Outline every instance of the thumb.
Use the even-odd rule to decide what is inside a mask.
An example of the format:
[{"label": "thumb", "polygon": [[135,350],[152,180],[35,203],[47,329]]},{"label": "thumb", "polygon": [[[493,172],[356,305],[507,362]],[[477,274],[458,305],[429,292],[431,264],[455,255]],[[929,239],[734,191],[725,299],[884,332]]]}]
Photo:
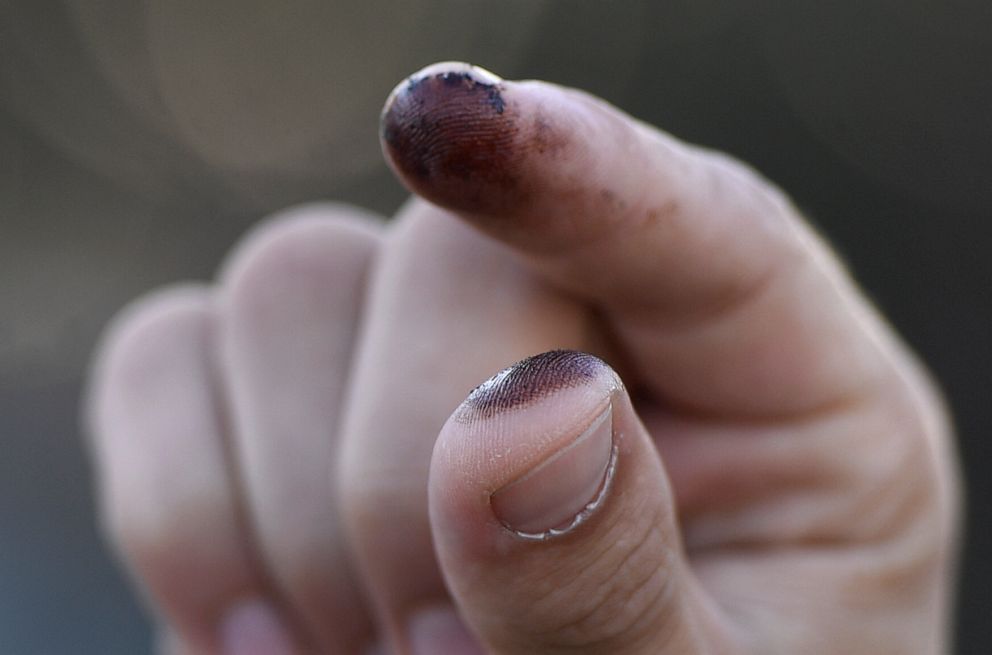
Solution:
[{"label": "thumb", "polygon": [[443,427],[434,450],[430,476],[430,517],[440,565],[463,619],[491,651],[503,655],[538,652],[687,654],[730,651],[724,627],[685,561],[670,488],[654,445],[633,410],[627,393],[613,370],[593,356],[570,351],[553,351],[516,363],[474,390]]}]

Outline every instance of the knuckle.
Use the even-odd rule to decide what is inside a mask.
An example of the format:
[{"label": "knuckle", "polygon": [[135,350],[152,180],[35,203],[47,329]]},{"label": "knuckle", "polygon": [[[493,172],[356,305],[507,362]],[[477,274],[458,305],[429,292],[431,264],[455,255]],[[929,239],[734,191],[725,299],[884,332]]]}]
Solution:
[{"label": "knuckle", "polygon": [[252,585],[251,565],[240,543],[230,539],[233,518],[228,508],[200,500],[184,505],[176,504],[155,510],[149,503],[121,500],[105,508],[101,515],[101,524],[105,536],[132,576],[138,580],[157,606],[175,610],[211,613],[217,611],[236,593]]},{"label": "knuckle", "polygon": [[150,350],[165,337],[183,332],[189,325],[198,323],[206,312],[210,302],[210,292],[206,286],[195,284],[176,284],[154,291],[131,302],[114,317],[105,331],[103,342],[98,350],[104,358],[109,357],[125,363],[132,361]]},{"label": "knuckle", "polygon": [[221,280],[237,296],[247,295],[250,299],[252,290],[265,287],[267,282],[274,280],[292,280],[317,274],[322,281],[328,277],[348,276],[357,270],[363,270],[381,237],[381,221],[360,209],[329,203],[322,203],[299,206],[273,215],[256,226],[242,239],[222,266]]},{"label": "knuckle", "polygon": [[[97,347],[84,393],[82,421],[91,446],[101,441],[101,437],[106,431],[108,408],[126,406],[125,400],[143,388],[147,379],[159,369],[154,365],[157,360],[168,355],[176,343],[188,343],[201,338],[204,326],[210,320],[211,304],[211,292],[205,285],[179,284],[160,289],[133,301],[116,315],[105,330]],[[98,460],[102,454],[99,448],[95,448]]]},{"label": "knuckle", "polygon": [[136,494],[129,498],[119,496],[105,503],[101,513],[101,524],[104,535],[136,574],[155,586],[171,585],[173,580],[188,579],[200,572],[198,564],[211,559],[211,540],[203,538],[222,523],[218,508],[211,507],[209,503],[200,501],[185,506],[171,505],[156,508],[154,503],[140,501],[141,496]]},{"label": "knuckle", "polygon": [[861,470],[863,501],[857,511],[856,520],[874,541],[910,545],[907,555],[912,554],[910,568],[926,567],[944,556],[956,534],[960,502],[958,477],[947,412],[934,385],[924,373],[915,371],[904,376],[900,383],[893,386],[889,399],[883,402],[875,430],[869,432],[868,447],[864,460],[868,467]]}]

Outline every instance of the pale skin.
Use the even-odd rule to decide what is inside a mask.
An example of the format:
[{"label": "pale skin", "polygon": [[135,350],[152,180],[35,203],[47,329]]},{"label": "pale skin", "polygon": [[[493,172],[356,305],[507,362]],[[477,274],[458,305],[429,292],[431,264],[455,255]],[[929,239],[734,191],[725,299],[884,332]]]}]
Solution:
[{"label": "pale skin", "polygon": [[[929,377],[781,191],[739,162],[677,141],[580,92],[538,82],[503,82],[462,64],[428,67],[414,81],[461,75],[451,88],[500,94],[489,120],[513,119],[519,130],[502,142],[498,174],[484,180],[457,167],[457,184],[407,164],[387,137],[386,156],[415,195],[389,223],[344,205],[320,204],[289,210],[263,223],[234,248],[214,283],[171,287],[134,302],[110,326],[95,360],[86,410],[105,526],[162,628],[162,653],[406,653],[935,654],[947,650],[960,485],[947,415]],[[507,506],[544,491],[504,492],[539,469],[564,479],[575,473],[554,461],[571,444],[600,424],[614,449],[610,479],[593,489],[551,479],[581,495],[544,526]],[[594,353],[610,364],[556,386],[562,370],[538,381],[523,404],[474,415],[469,391],[516,360],[557,348]],[[427,146],[427,159],[461,138],[457,121]],[[567,521],[593,492],[601,499],[576,525]],[[566,528],[542,540],[526,536],[562,524]],[[404,82],[390,104],[415,87]]]}]

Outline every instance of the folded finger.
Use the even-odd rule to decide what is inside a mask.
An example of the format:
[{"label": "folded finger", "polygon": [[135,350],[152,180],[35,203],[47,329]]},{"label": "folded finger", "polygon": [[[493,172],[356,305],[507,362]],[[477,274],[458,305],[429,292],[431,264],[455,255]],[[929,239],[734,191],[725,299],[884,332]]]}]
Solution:
[{"label": "folded finger", "polygon": [[281,212],[253,231],[236,250],[222,272],[218,296],[218,337],[231,417],[232,446],[252,532],[268,574],[320,653],[358,653],[372,640],[373,627],[358,580],[354,574],[337,510],[333,478],[341,403],[347,383],[354,344],[359,327],[368,268],[379,243],[380,220],[356,208],[329,204],[312,204]]},{"label": "folded finger", "polygon": [[86,409],[99,488],[101,515],[110,538],[119,549],[159,615],[175,633],[174,641],[194,652],[213,653],[230,652],[247,637],[266,640],[274,653],[290,652],[294,641],[283,621],[281,609],[271,600],[264,576],[256,564],[250,535],[246,527],[231,465],[227,457],[224,410],[219,401],[220,391],[213,336],[217,318],[210,291],[197,287],[182,287],[160,292],[129,307],[109,330],[96,360]]}]

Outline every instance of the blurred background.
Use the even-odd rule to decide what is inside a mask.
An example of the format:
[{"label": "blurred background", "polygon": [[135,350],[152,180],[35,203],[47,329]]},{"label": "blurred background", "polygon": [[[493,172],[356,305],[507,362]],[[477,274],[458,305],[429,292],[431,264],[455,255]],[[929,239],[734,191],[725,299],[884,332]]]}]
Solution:
[{"label": "blurred background", "polygon": [[682,138],[722,149],[748,161],[789,191],[844,255],[868,291],[940,378],[955,413],[969,488],[969,519],[957,615],[957,653],[992,653],[992,374],[992,237],[992,2],[908,0],[771,1],[703,0],[601,2],[574,0],[351,2],[304,0],[0,0],[0,652],[6,655],[131,654],[150,651],[150,626],[98,533],[89,468],[76,419],[87,359],[102,326],[124,302],[160,284],[182,279],[207,279],[240,233],[271,211],[316,198],[345,200],[389,214],[405,197],[380,160],[377,137],[378,110],[393,84],[423,65],[448,58],[472,61],[508,77],[538,77],[587,89]]}]

